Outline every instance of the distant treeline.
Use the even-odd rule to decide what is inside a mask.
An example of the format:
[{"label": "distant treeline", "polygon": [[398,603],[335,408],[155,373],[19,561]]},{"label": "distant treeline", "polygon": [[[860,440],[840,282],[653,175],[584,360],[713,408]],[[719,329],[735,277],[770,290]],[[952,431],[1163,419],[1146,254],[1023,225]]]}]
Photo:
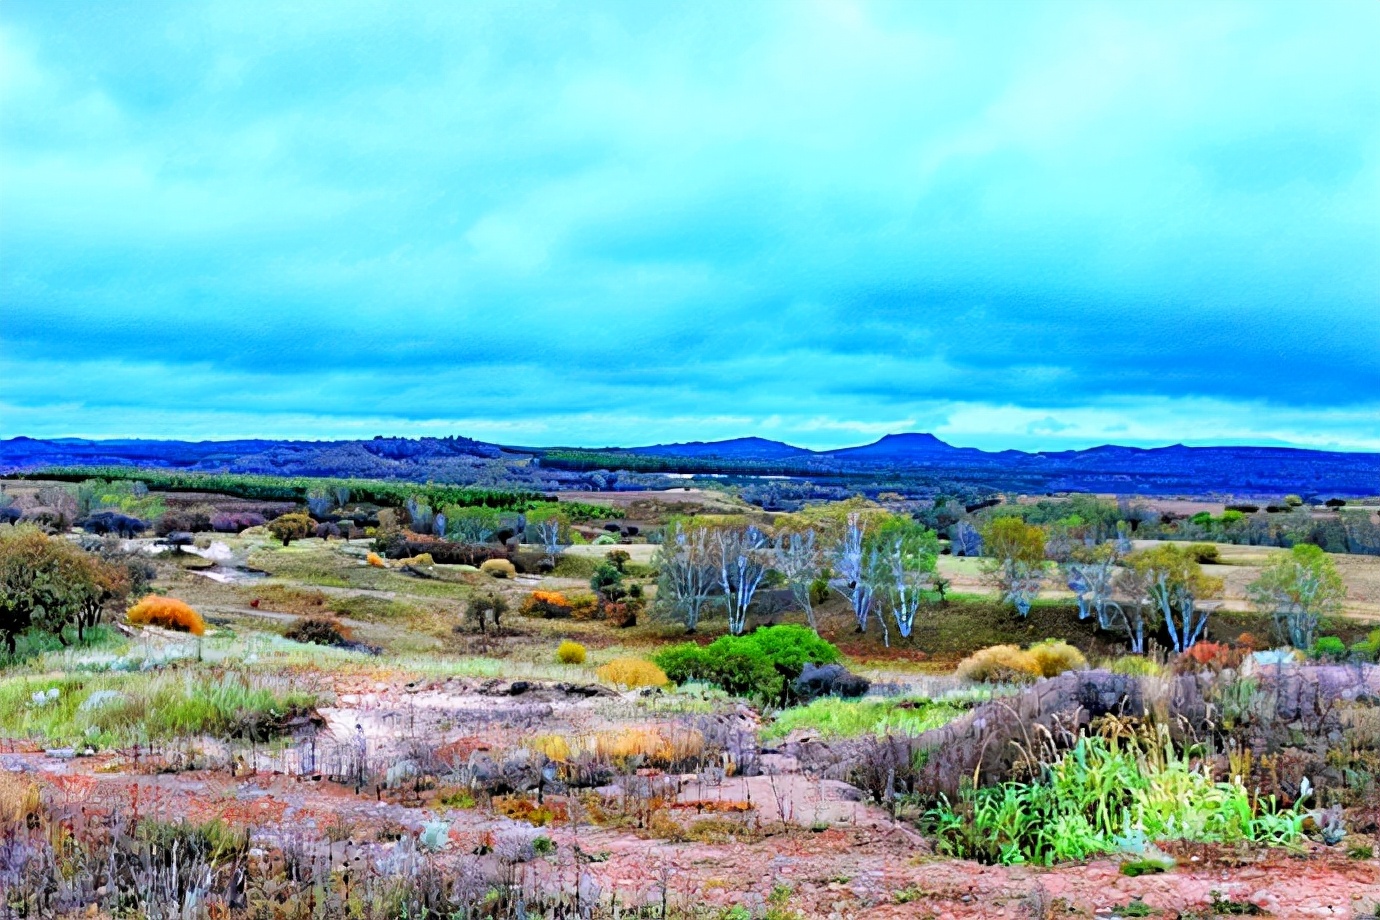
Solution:
[{"label": "distant treeline", "polygon": [[756,475],[817,476],[829,470],[828,466],[803,463],[784,463],[777,461],[650,455],[619,451],[570,450],[551,450],[538,452],[543,466],[580,472],[599,470],[622,470],[645,473],[714,473]]},{"label": "distant treeline", "polygon": [[[533,506],[556,500],[553,496],[534,491],[485,489],[430,483],[417,483],[347,478],[305,477],[282,477],[259,474],[209,473],[176,471],[110,465],[55,467],[28,471],[3,478],[79,482],[95,479],[114,481],[125,480],[143,482],[152,490],[214,493],[254,500],[304,502],[312,494],[347,488],[353,501],[400,508],[409,498],[420,498],[434,508],[448,505],[488,507],[501,510],[521,512]],[[611,509],[574,503],[561,503],[575,517],[617,517]]]}]

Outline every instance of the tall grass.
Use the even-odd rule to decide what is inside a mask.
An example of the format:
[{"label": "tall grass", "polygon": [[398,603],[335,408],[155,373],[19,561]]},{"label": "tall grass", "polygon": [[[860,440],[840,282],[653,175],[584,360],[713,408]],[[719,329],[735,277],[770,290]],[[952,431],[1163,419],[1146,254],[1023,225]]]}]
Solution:
[{"label": "tall grass", "polygon": [[807,705],[784,710],[761,733],[763,740],[781,739],[797,729],[811,730],[826,738],[846,738],[867,735],[917,735],[946,723],[962,714],[964,709],[956,705],[924,699],[844,700],[826,696]]},{"label": "tall grass", "polygon": [[1113,739],[1097,736],[1081,738],[1034,782],[1015,782],[964,792],[956,804],[945,800],[925,816],[942,854],[994,863],[1033,863],[1047,865],[1107,853],[1134,852],[1148,841],[1173,840],[1219,843],[1290,844],[1302,836],[1306,812],[1299,807],[1284,809],[1272,798],[1251,793],[1237,776],[1227,781],[1216,781],[1205,761],[1177,750],[1163,728],[1147,737]]},{"label": "tall grass", "polygon": [[286,679],[240,672],[211,673],[180,669],[149,673],[72,674],[59,677],[17,676],[0,682],[0,734],[52,745],[77,745],[104,748],[198,736],[263,740],[279,735],[290,719],[317,706],[316,695],[293,687]]}]

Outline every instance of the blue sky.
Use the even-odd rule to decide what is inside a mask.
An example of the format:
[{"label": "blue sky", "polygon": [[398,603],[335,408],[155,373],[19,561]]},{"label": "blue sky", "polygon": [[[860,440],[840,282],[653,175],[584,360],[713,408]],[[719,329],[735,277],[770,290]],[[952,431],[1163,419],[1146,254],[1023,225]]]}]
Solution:
[{"label": "blue sky", "polygon": [[1059,449],[1105,443],[1278,443],[1380,451],[1380,3],[1347,3],[453,3],[6,3],[0,6],[0,436],[331,437],[454,433],[518,444],[615,444],[758,435],[821,448],[863,442],[889,432],[925,429],[959,445]]}]

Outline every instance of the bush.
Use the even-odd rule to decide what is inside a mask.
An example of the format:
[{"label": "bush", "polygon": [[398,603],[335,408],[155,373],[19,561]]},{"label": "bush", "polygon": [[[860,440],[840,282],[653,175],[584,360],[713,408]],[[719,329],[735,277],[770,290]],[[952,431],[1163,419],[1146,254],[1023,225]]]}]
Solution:
[{"label": "bush", "polygon": [[670,682],[668,676],[657,664],[643,659],[629,658],[620,658],[611,661],[597,669],[596,674],[602,680],[629,689],[644,687],[662,687]]},{"label": "bush", "polygon": [[567,602],[572,618],[580,620],[591,620],[597,618],[602,611],[597,597],[591,594],[583,594],[567,598]]},{"label": "bush", "polygon": [[704,680],[717,686],[731,694],[755,698],[768,703],[788,703],[794,697],[793,685],[806,664],[830,664],[838,662],[841,657],[836,647],[805,627],[792,625],[761,628],[745,636],[723,636],[704,649],[690,642],[664,649],[654,660],[679,684],[689,680]]},{"label": "bush", "polygon": [[384,561],[376,552],[369,552],[366,557],[366,561],[368,565],[376,567],[384,567]]},{"label": "bush", "polygon": [[341,646],[350,642],[352,637],[348,629],[337,621],[328,617],[313,616],[300,619],[285,632],[285,638],[296,642],[329,646]]},{"label": "bush", "polygon": [[1346,658],[1348,650],[1343,640],[1335,636],[1322,636],[1317,639],[1312,650],[1312,654],[1315,658],[1336,660]]},{"label": "bush", "polygon": [[160,516],[155,523],[155,534],[162,537],[175,532],[185,532],[190,533],[207,532],[213,530],[209,511],[192,508],[183,510],[169,511]]},{"label": "bush", "polygon": [[1127,655],[1116,659],[1109,667],[1110,671],[1119,675],[1152,677],[1161,675],[1164,669],[1153,659],[1147,657],[1135,655]]},{"label": "bush", "polygon": [[315,533],[316,523],[311,517],[303,513],[290,513],[282,515],[267,524],[267,530],[274,538],[280,540],[284,546],[289,545],[292,540],[303,539]]},{"label": "bush", "polygon": [[200,614],[184,602],[178,599],[153,595],[148,595],[127,611],[126,618],[131,625],[147,625],[199,635],[203,635],[205,631],[205,623]]},{"label": "bush", "polygon": [[1196,643],[1182,653],[1176,661],[1176,665],[1182,670],[1186,669],[1190,670],[1205,669],[1217,671],[1239,665],[1244,657],[1244,651],[1224,644],[1204,641]]},{"label": "bush", "polygon": [[1053,677],[1066,671],[1087,669],[1088,663],[1084,655],[1075,647],[1061,640],[1048,639],[1030,646],[1029,651],[1034,658],[1042,677]]},{"label": "bush", "polygon": [[571,617],[572,611],[570,603],[564,595],[558,592],[542,591],[535,591],[525,599],[519,609],[520,615],[547,619],[566,618]]},{"label": "bush", "polygon": [[1366,638],[1355,643],[1350,650],[1364,660],[1380,660],[1380,628],[1370,632]]},{"label": "bush", "polygon": [[506,559],[495,558],[484,561],[480,566],[480,571],[495,578],[508,579],[513,578],[516,574],[516,570],[513,564]]},{"label": "bush", "polygon": [[266,522],[263,515],[251,512],[245,513],[236,513],[218,512],[210,516],[211,530],[222,533],[239,533],[252,527],[264,526]]},{"label": "bush", "polygon": [[961,661],[956,672],[959,678],[974,682],[1005,683],[1028,682],[1042,676],[1040,663],[1033,654],[1014,645],[997,645],[980,650]]},{"label": "bush", "polygon": [[586,659],[586,648],[578,642],[567,640],[561,643],[557,650],[556,656],[558,661],[563,664],[583,664]]},{"label": "bush", "polygon": [[1209,543],[1193,543],[1188,546],[1188,552],[1191,553],[1199,564],[1217,564],[1220,560],[1220,553],[1219,549],[1216,545]]}]

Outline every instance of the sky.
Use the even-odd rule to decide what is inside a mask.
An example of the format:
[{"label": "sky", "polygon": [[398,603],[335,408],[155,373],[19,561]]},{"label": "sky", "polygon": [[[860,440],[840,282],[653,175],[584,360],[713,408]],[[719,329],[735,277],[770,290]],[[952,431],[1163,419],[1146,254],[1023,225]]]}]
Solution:
[{"label": "sky", "polygon": [[355,437],[456,434],[517,445],[625,445],[757,435],[820,449],[862,443],[896,431],[928,431],[960,446],[1057,450],[1102,444],[1251,443],[1380,451],[1380,2],[1005,3],[699,2],[692,3],[4,2],[0,6],[0,437]]}]

